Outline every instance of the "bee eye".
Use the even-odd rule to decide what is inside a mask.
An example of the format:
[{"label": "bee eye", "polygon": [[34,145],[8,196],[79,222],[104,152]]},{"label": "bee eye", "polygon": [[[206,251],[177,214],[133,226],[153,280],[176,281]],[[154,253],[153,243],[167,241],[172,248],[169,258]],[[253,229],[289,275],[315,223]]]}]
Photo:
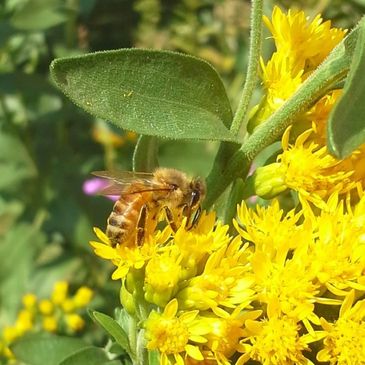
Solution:
[{"label": "bee eye", "polygon": [[176,184],[172,184],[174,183],[170,184],[170,185],[173,190],[176,190],[180,187]]}]

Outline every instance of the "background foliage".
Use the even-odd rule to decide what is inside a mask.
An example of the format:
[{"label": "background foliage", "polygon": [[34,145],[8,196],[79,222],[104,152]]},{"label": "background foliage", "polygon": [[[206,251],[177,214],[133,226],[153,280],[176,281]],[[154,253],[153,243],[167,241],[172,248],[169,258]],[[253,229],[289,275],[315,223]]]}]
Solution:
[{"label": "background foliage", "polygon": [[[117,288],[108,279],[111,272],[92,253],[87,243],[92,237],[92,226],[102,227],[113,203],[103,198],[86,195],[82,189],[92,170],[116,168],[126,170],[131,169],[133,151],[137,137],[89,115],[71,103],[50,83],[48,67],[53,58],[83,54],[94,51],[132,47],[176,50],[198,56],[208,61],[216,68],[223,79],[232,105],[236,107],[244,78],[248,32],[249,1],[239,0],[107,0],[4,0],[0,6],[0,328],[13,321],[19,308],[22,295],[30,291],[40,296],[47,296],[56,280],[69,280],[75,287],[85,284],[97,291],[92,307],[107,313],[118,304]],[[210,170],[217,147],[216,142],[164,141],[159,144],[159,164],[169,166],[203,176]],[[308,14],[322,12],[325,18],[331,18],[335,26],[351,28],[365,11],[364,0],[342,1],[323,1],[281,1],[284,7],[295,6],[305,9]],[[102,332],[93,327],[85,341],[103,343]],[[266,42],[264,54],[270,54],[270,45]],[[267,2],[268,12],[272,6]]]}]

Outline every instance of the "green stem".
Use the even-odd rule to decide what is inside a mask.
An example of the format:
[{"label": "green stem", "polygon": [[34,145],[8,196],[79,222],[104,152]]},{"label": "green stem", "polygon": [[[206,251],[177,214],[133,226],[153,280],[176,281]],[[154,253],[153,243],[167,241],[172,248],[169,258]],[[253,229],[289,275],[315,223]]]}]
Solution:
[{"label": "green stem", "polygon": [[76,40],[77,28],[76,30],[77,15],[79,7],[79,0],[67,0],[67,5],[69,9],[70,13],[68,17],[68,19],[65,25],[65,42],[68,48],[72,48],[75,46]]},{"label": "green stem", "polygon": [[263,123],[259,125],[241,148],[242,153],[248,161],[252,161],[261,150],[279,139],[287,127],[301,114],[306,111],[320,98],[330,91],[334,85],[344,78],[348,72],[352,57],[338,49],[334,51],[333,56],[329,58],[317,68],[315,72],[306,80],[291,98],[286,101],[284,105],[273,114]]},{"label": "green stem", "polygon": [[137,329],[137,318],[134,316],[130,315],[129,317],[128,326],[128,339],[131,351],[134,352],[131,355],[133,363],[135,363],[138,361],[137,356],[138,358],[137,349],[137,338],[138,334]]},{"label": "green stem", "polygon": [[246,78],[243,89],[240,101],[236,112],[230,128],[231,132],[236,135],[239,131],[242,124],[247,113],[249,104],[251,100],[253,92],[255,88],[257,80],[257,76],[261,50],[262,30],[263,4],[263,0],[252,0],[251,17],[251,28],[249,48],[248,65]]}]

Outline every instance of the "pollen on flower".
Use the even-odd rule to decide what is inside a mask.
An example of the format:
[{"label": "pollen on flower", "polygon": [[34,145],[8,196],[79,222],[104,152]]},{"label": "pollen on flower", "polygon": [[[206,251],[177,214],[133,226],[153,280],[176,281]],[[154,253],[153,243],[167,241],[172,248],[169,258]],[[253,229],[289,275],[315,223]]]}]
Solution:
[{"label": "pollen on flower", "polygon": [[329,53],[343,38],[347,31],[337,28],[331,28],[331,21],[324,21],[319,14],[311,22],[303,11],[293,10],[289,10],[287,14],[283,13],[279,7],[275,6],[273,10],[271,22],[265,15],[264,22],[272,34],[275,41],[276,48],[284,54],[292,54],[297,60],[301,59],[306,69],[312,69],[320,64]]},{"label": "pollen on flower", "polygon": [[215,308],[221,306],[232,308],[239,304],[244,304],[248,305],[253,300],[255,292],[252,288],[254,281],[253,277],[250,271],[250,267],[248,263],[250,254],[247,249],[247,245],[241,246],[241,241],[238,236],[227,247],[223,247],[211,254],[206,263],[203,273],[192,278],[186,283],[186,287],[179,292],[178,296],[179,302],[181,307],[186,309],[193,308],[204,310]]},{"label": "pollen on flower", "polygon": [[146,323],[146,329],[148,332],[148,337],[149,341],[147,345],[148,349],[157,349],[161,352],[166,354],[170,354],[179,353],[184,351],[189,339],[189,332],[187,326],[180,322],[178,318],[173,318],[165,319],[156,313],[155,315],[152,314]]},{"label": "pollen on flower", "polygon": [[278,365],[283,365],[293,364],[301,365],[308,364],[308,360],[303,354],[303,350],[308,350],[308,346],[305,340],[299,336],[300,328],[296,321],[285,316],[281,318],[275,316],[263,321],[246,321],[246,329],[249,335],[248,339],[249,344],[244,342],[248,341],[246,340],[242,342],[244,349],[248,352],[251,359],[258,361],[263,364]]},{"label": "pollen on flower", "polygon": [[311,129],[304,132],[297,139],[294,145],[289,145],[288,141],[290,128],[284,134],[282,141],[283,153],[278,156],[278,160],[282,174],[285,178],[285,182],[288,187],[299,192],[308,197],[315,203],[320,198],[326,197],[336,191],[342,193],[346,193],[355,187],[355,183],[351,179],[352,172],[341,168],[338,160],[329,155],[325,146],[321,146],[309,138],[313,132]]},{"label": "pollen on flower", "polygon": [[204,336],[209,332],[210,328],[206,322],[197,318],[198,311],[193,311],[177,313],[178,303],[176,299],[172,299],[166,306],[162,314],[152,311],[149,316],[144,325],[146,330],[147,348],[151,350],[158,350],[161,354],[161,363],[170,363],[170,354],[174,357],[176,362],[181,363],[186,354],[196,360],[203,360],[203,356],[199,348],[192,343],[196,342],[203,343],[207,341]]},{"label": "pollen on flower", "polygon": [[323,349],[318,352],[317,357],[318,361],[328,362],[332,365],[363,364],[365,357],[365,301],[362,300],[353,305],[354,299],[354,291],[350,291],[341,307],[339,319],[333,323],[329,323],[322,317],[321,323],[326,335],[323,341]]},{"label": "pollen on flower", "polygon": [[90,244],[94,249],[95,254],[100,257],[111,261],[117,268],[112,275],[112,279],[115,280],[121,279],[127,276],[129,270],[133,268],[138,269],[142,268],[145,264],[158,250],[160,245],[164,244],[169,239],[171,230],[169,226],[162,231],[156,231],[153,235],[149,235],[142,246],[135,246],[131,247],[120,245],[117,247],[112,247],[109,238],[100,229],[94,228],[95,233],[101,242],[94,241],[90,241]]}]

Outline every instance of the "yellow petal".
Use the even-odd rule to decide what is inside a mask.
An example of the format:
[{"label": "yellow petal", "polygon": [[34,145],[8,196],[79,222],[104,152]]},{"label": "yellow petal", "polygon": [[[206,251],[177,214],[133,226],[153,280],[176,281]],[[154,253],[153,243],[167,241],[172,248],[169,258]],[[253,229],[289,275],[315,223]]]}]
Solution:
[{"label": "yellow petal", "polygon": [[124,278],[127,274],[129,270],[129,266],[125,265],[121,265],[113,272],[112,276],[112,280],[116,280]]},{"label": "yellow petal", "polygon": [[164,317],[170,318],[174,318],[177,312],[178,308],[178,302],[176,298],[175,298],[171,300],[166,306],[163,313]]},{"label": "yellow petal", "polygon": [[94,227],[93,229],[97,237],[103,242],[110,245],[110,241],[109,239],[104,232],[97,227]]},{"label": "yellow petal", "polygon": [[204,358],[199,348],[196,346],[191,345],[187,344],[185,347],[186,353],[191,357],[196,360],[200,361],[204,360]]}]

